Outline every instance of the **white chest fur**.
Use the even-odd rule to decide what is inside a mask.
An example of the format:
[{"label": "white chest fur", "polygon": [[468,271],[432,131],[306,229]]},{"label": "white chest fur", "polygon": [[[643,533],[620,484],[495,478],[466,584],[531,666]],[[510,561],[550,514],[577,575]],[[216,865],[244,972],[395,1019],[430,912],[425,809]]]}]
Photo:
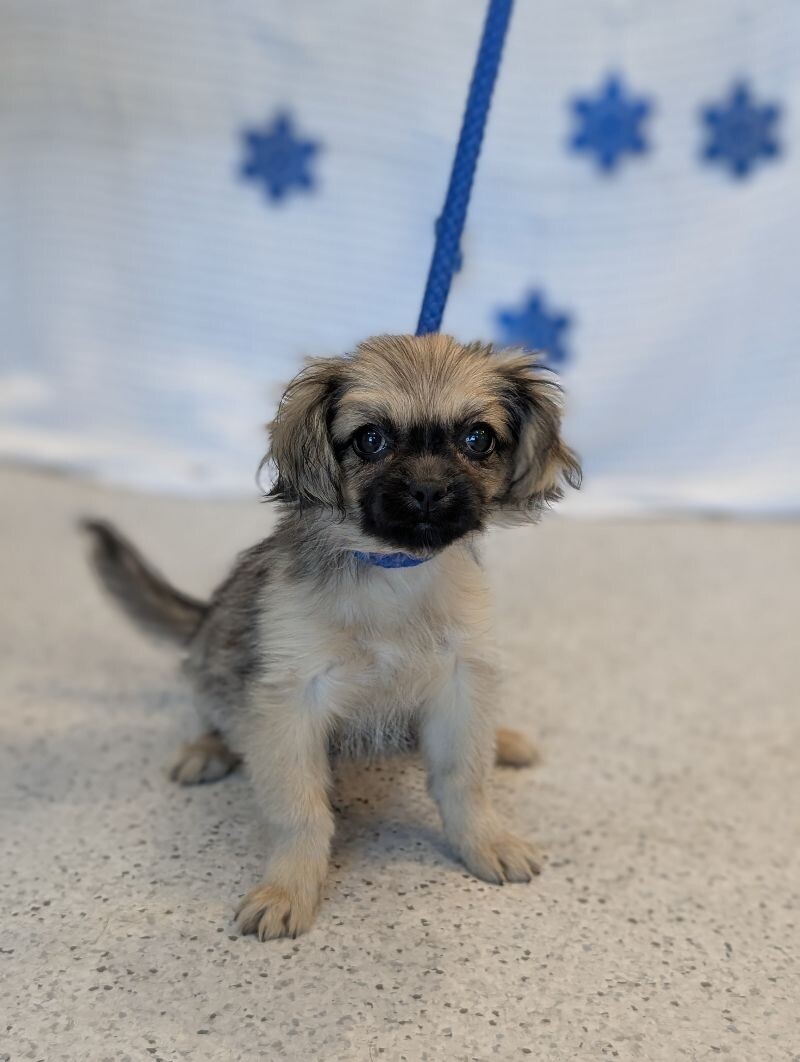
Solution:
[{"label": "white chest fur", "polygon": [[487,594],[482,573],[469,549],[452,549],[422,566],[398,570],[368,569],[323,591],[302,584],[291,597],[285,589],[277,600],[268,601],[263,629],[264,650],[273,675],[291,676],[292,696],[298,698],[306,711],[330,717],[340,733],[354,739],[345,743],[380,747],[397,743],[417,710],[449,680],[460,658],[487,655]]}]

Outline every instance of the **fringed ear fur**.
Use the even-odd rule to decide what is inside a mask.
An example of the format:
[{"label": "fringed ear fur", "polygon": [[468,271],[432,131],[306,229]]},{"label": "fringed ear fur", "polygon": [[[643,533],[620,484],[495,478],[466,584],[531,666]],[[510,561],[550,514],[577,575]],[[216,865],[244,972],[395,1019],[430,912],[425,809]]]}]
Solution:
[{"label": "fringed ear fur", "polygon": [[516,441],[506,493],[500,500],[504,511],[532,512],[562,497],[565,484],[578,490],[581,484],[582,472],[578,457],[563,441],[560,434],[562,414],[561,390],[557,383],[543,375],[529,355],[506,355],[498,354],[498,367],[505,384],[504,402]]},{"label": "fringed ear fur", "polygon": [[269,496],[282,501],[339,508],[342,504],[338,466],[329,437],[329,425],[333,415],[336,392],[341,382],[342,358],[312,359],[289,385],[282,398],[275,418],[269,426],[270,447],[263,463],[271,463],[275,470],[275,480]]}]

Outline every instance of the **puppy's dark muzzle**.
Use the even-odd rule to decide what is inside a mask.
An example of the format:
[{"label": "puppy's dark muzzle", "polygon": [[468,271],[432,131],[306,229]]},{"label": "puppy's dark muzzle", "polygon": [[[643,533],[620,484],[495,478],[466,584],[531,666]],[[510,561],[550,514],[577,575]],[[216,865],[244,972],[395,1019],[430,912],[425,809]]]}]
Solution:
[{"label": "puppy's dark muzzle", "polygon": [[480,501],[474,494],[469,483],[458,477],[446,481],[442,479],[409,479],[397,476],[385,476],[374,482],[362,500],[362,527],[370,534],[394,546],[414,550],[421,550],[442,548],[467,533],[478,529],[480,522]]},{"label": "puppy's dark muzzle", "polygon": [[408,487],[408,493],[410,497],[412,512],[416,506],[422,520],[426,521],[441,508],[441,504],[450,491],[447,484],[429,481],[412,481]]}]

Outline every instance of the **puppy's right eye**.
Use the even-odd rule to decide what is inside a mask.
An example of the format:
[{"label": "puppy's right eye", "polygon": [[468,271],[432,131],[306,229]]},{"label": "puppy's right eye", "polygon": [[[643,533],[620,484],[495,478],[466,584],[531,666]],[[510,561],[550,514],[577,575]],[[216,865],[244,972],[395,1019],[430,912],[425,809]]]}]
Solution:
[{"label": "puppy's right eye", "polygon": [[380,429],[373,425],[367,425],[358,430],[353,439],[353,446],[357,454],[365,458],[372,458],[382,455],[388,448],[388,441]]}]

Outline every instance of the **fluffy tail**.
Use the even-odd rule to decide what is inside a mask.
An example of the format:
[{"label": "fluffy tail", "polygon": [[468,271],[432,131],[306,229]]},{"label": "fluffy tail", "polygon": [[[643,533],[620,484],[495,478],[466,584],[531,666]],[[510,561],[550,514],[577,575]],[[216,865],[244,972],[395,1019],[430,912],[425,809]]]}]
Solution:
[{"label": "fluffy tail", "polygon": [[191,640],[207,611],[208,605],[182,593],[170,585],[163,577],[147,564],[135,548],[109,523],[87,518],[81,525],[93,538],[92,560],[93,566],[102,583],[133,621],[150,634],[184,646]]}]

